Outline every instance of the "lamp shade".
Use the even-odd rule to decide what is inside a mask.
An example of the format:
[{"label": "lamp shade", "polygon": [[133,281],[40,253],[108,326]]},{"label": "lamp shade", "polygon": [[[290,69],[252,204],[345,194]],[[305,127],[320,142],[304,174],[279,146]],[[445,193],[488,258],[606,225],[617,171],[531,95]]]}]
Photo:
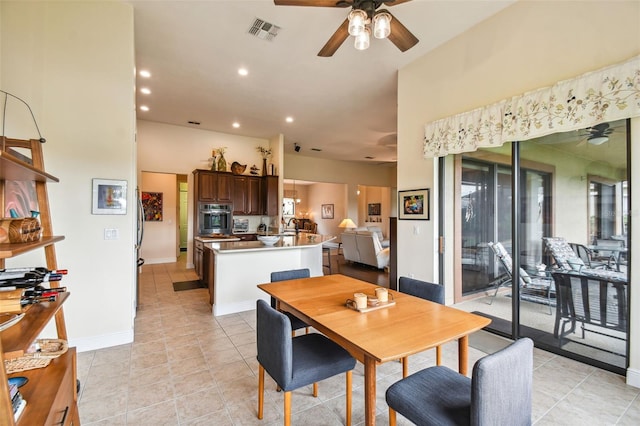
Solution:
[{"label": "lamp shade", "polygon": [[367,50],[370,44],[370,32],[369,28],[365,28],[362,32],[355,37],[354,47],[358,50]]},{"label": "lamp shade", "polygon": [[388,37],[391,31],[390,26],[391,16],[388,12],[384,11],[380,11],[375,15],[373,19],[374,27],[374,37],[378,39],[382,39]]},{"label": "lamp shade", "polygon": [[338,226],[340,228],[346,228],[348,229],[357,227],[353,221],[349,218],[344,218]]},{"label": "lamp shade", "polygon": [[357,36],[364,32],[365,28],[365,23],[367,18],[367,14],[362,10],[355,9],[357,10],[352,10],[348,16],[349,22],[348,31],[351,36]]}]

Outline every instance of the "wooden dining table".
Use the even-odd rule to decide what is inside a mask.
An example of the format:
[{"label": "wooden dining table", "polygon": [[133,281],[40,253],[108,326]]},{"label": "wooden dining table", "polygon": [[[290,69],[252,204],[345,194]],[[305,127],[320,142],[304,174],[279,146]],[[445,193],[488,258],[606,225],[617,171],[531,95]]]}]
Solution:
[{"label": "wooden dining table", "polygon": [[346,306],[346,301],[353,298],[354,293],[364,293],[373,297],[378,286],[356,279],[338,274],[262,284],[257,286],[277,300],[279,309],[292,313],[349,351],[364,367],[365,425],[375,425],[376,407],[376,368],[378,364],[402,358],[458,339],[458,369],[461,374],[467,374],[468,354],[468,335],[489,325],[490,319],[395,291],[389,290],[395,304],[367,312],[359,312]]}]

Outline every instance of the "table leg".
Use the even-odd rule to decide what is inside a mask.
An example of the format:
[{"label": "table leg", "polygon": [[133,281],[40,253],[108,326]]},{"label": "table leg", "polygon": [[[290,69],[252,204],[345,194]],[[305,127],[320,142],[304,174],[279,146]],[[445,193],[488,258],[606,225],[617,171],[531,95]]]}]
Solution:
[{"label": "table leg", "polygon": [[467,376],[468,352],[468,335],[465,335],[458,340],[459,360],[459,373]]},{"label": "table leg", "polygon": [[365,424],[368,426],[375,426],[376,408],[376,361],[366,355],[364,364],[365,370],[364,374],[365,384]]}]

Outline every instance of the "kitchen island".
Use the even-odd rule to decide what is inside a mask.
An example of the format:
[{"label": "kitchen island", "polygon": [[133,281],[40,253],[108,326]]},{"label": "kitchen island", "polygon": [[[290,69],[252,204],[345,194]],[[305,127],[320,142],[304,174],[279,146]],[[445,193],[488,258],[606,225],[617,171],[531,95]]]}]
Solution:
[{"label": "kitchen island", "polygon": [[257,298],[269,301],[269,297],[262,291],[257,288],[258,284],[269,282],[271,272],[294,269],[309,268],[311,277],[323,275],[322,256],[322,244],[334,240],[335,236],[302,233],[297,235],[283,235],[275,245],[266,245],[259,241],[219,242],[205,243],[205,250],[211,250],[206,257],[209,261],[207,279],[213,307],[213,314],[217,316],[246,311],[255,309]]}]

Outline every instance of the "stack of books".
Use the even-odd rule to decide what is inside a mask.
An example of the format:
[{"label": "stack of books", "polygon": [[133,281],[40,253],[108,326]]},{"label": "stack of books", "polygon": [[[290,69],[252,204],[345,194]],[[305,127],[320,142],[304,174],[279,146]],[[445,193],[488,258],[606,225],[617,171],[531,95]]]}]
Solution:
[{"label": "stack of books", "polygon": [[27,403],[22,396],[18,389],[17,385],[13,383],[9,383],[10,397],[11,395],[14,417],[14,419],[16,422],[23,411]]}]

